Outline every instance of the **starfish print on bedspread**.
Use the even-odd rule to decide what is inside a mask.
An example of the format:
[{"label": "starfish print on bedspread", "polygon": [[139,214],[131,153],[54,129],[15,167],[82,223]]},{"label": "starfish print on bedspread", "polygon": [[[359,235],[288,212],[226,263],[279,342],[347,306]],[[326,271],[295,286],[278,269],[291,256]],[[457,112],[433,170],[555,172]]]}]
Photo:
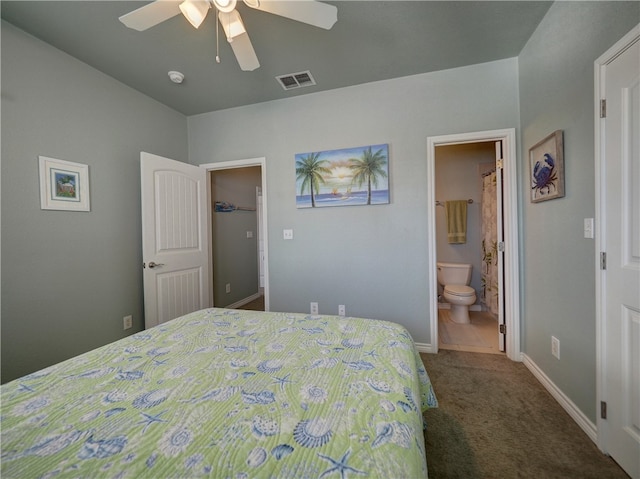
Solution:
[{"label": "starfish print on bedspread", "polygon": [[365,471],[361,471],[351,467],[347,465],[348,459],[351,453],[351,449],[349,449],[342,457],[340,460],[336,460],[328,456],[318,453],[318,456],[326,460],[332,464],[332,467],[331,467],[325,471],[319,476],[320,478],[325,477],[335,472],[339,472],[341,479],[346,479],[349,472],[362,475],[368,475]]},{"label": "starfish print on bedspread", "polygon": [[280,385],[280,390],[284,391],[285,384],[289,383],[293,383],[293,381],[289,379],[290,374],[288,374],[282,378],[278,377],[274,377],[274,381],[275,383]]},{"label": "starfish print on bedspread", "polygon": [[160,416],[166,412],[167,411],[163,411],[155,415],[152,415],[141,412],[140,414],[145,418],[137,424],[145,424],[145,425],[142,432],[145,433],[148,428],[154,423],[167,422],[166,420],[160,419]]}]

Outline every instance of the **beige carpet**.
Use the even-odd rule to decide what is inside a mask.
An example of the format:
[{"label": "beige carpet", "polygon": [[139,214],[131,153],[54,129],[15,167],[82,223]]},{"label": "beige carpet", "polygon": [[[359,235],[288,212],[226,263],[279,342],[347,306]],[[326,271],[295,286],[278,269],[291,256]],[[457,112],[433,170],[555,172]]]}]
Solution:
[{"label": "beige carpet", "polygon": [[424,415],[427,426],[425,437],[429,479],[629,479],[614,461],[603,454],[522,363],[510,361],[505,355],[483,354],[446,350],[442,350],[437,354],[420,354],[432,381],[439,404],[439,408],[427,410]]}]

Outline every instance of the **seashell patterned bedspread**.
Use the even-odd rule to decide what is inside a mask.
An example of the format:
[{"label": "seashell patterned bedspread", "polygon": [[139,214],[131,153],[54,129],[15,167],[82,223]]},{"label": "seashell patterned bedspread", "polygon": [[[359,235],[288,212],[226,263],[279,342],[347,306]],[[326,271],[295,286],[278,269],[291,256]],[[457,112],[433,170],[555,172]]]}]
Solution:
[{"label": "seashell patterned bedspread", "polygon": [[211,477],[236,479],[247,478],[422,478],[427,476],[422,411],[438,405],[431,384],[408,331],[395,323],[364,319],[219,309],[214,308],[191,313],[1,386],[1,474],[2,478],[181,478]]}]

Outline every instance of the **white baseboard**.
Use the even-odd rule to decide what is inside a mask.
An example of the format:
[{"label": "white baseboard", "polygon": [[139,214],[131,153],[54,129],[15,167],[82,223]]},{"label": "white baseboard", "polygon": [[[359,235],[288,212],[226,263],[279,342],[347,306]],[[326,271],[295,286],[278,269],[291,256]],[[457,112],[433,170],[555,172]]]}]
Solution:
[{"label": "white baseboard", "polygon": [[419,353],[437,353],[437,350],[429,343],[414,343],[414,344],[416,348]]},{"label": "white baseboard", "polygon": [[526,354],[522,353],[522,362],[555,399],[597,446],[597,426],[586,417],[579,409],[544,373]]},{"label": "white baseboard", "polygon": [[230,309],[234,309],[244,305],[259,298],[262,294],[259,292],[252,295],[250,296],[240,300],[232,304],[225,306],[224,308]]}]

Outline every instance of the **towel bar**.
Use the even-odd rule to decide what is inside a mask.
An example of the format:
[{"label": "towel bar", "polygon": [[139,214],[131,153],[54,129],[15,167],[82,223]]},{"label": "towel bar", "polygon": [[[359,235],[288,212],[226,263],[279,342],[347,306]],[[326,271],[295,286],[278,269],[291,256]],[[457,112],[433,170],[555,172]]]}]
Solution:
[{"label": "towel bar", "polygon": [[[445,204],[445,203],[438,200],[436,200],[436,206],[444,206]],[[468,198],[467,203],[472,204],[474,202],[473,199],[469,199]]]}]

